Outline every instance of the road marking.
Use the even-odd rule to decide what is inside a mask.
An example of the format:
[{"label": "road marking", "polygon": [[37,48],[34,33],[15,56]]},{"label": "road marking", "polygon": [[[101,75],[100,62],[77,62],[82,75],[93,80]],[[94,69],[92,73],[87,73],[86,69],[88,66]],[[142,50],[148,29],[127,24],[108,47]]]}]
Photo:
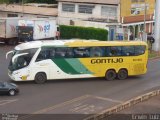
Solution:
[{"label": "road marking", "polygon": [[18,100],[19,99],[15,99],[11,100],[1,100],[0,102],[0,106],[1,106],[14,102]]},{"label": "road marking", "polygon": [[[97,100],[95,99],[103,100],[104,102],[104,103],[108,101],[109,102],[118,103],[120,104],[124,102],[122,101],[116,100],[108,98],[102,97],[91,95],[83,95],[85,96],[78,97],[64,102],[59,104],[53,105],[55,106],[48,107],[32,113],[32,115],[28,115],[22,116],[18,119],[20,120],[29,119],[39,114],[43,114],[56,109],[62,108],[68,105],[72,105],[72,108],[68,110],[71,112],[80,113],[78,112],[83,112],[83,114],[87,114],[95,112],[98,110],[100,110],[104,108],[103,106],[97,106],[93,104],[80,102],[81,101],[83,101],[88,99],[92,100],[93,99]],[[79,102],[81,103],[76,103]],[[73,104],[74,103],[76,104]]]},{"label": "road marking", "polygon": [[53,110],[57,108],[65,106],[74,102],[82,100],[87,98],[91,96],[89,95],[86,95],[76,98],[70,100],[56,105],[43,109],[39,111],[32,113],[35,114],[41,114],[48,111]]},{"label": "road marking", "polygon": [[97,96],[92,96],[98,99],[109,101],[117,103],[123,103],[123,101],[116,100],[108,98],[101,97]]},{"label": "road marking", "polygon": [[57,108],[62,107],[75,102],[85,99],[91,96],[89,95],[85,95],[83,96],[69,100],[67,101],[53,106],[45,108],[41,110],[37,111],[31,114],[34,114],[32,115],[26,115],[19,118],[19,120],[22,120],[27,119],[36,115],[37,114],[41,114],[51,110],[53,110]]}]

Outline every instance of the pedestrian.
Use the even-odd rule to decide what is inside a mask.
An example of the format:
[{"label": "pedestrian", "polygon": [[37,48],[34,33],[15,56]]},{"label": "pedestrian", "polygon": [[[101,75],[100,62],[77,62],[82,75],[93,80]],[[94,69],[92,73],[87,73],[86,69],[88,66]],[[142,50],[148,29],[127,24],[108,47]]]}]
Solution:
[{"label": "pedestrian", "polygon": [[129,38],[131,41],[134,39],[133,33],[132,32]]},{"label": "pedestrian", "polygon": [[60,34],[59,27],[57,27],[56,36],[57,41],[59,38],[60,40]]}]

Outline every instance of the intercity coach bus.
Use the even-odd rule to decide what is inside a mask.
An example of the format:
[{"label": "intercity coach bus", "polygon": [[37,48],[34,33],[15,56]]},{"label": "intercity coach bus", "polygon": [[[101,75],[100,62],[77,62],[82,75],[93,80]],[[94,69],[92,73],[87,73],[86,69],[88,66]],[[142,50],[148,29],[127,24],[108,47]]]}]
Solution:
[{"label": "intercity coach bus", "polygon": [[148,48],[146,43],[141,41],[108,41],[88,40],[84,40],[73,39],[67,40],[34,41],[20,44],[16,46],[14,50],[7,53],[6,58],[12,52],[12,56],[8,68],[8,74],[12,80],[17,81],[26,81],[33,80],[37,83],[43,83],[47,80],[60,79],[83,78],[99,77],[103,77],[108,80],[113,80],[117,77],[119,79],[125,79],[129,76],[145,74],[147,71],[148,52]]}]

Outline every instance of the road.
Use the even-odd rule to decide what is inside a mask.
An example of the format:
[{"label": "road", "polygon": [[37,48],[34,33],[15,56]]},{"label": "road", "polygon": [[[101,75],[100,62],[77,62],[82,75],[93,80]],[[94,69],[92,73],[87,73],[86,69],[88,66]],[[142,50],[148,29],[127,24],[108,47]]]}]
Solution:
[{"label": "road", "polygon": [[[34,82],[16,82],[20,89],[20,94],[14,97],[8,96],[0,96],[0,113],[13,113],[18,114],[16,113],[25,114],[81,114],[88,115],[100,112],[113,106],[121,103],[132,98],[152,90],[159,88],[160,84],[160,59],[156,59],[154,60],[150,60],[148,64],[148,70],[147,74],[141,76],[131,77],[125,80],[121,80],[107,81],[101,78],[91,79],[66,80],[47,81],[49,82],[40,85],[38,84],[34,84]],[[14,47],[9,46],[5,46],[1,44],[0,47],[0,74],[1,78],[0,81],[10,81],[10,80],[7,74],[7,68],[8,62],[5,58],[5,53]]]}]

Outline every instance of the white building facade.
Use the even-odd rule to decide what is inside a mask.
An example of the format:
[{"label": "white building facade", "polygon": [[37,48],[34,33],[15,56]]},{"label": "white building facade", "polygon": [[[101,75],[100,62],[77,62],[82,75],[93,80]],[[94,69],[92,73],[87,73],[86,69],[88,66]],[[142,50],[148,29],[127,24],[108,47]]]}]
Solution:
[{"label": "white building facade", "polygon": [[62,25],[68,25],[83,26],[88,27],[103,28],[109,30],[107,31],[112,31],[111,35],[108,36],[112,37],[109,39],[114,39],[115,32],[120,28],[116,28],[120,25],[120,7],[119,0],[111,0],[113,1],[107,0],[102,0],[98,1],[94,0],[90,1],[92,0],[58,0],[58,23]]}]

